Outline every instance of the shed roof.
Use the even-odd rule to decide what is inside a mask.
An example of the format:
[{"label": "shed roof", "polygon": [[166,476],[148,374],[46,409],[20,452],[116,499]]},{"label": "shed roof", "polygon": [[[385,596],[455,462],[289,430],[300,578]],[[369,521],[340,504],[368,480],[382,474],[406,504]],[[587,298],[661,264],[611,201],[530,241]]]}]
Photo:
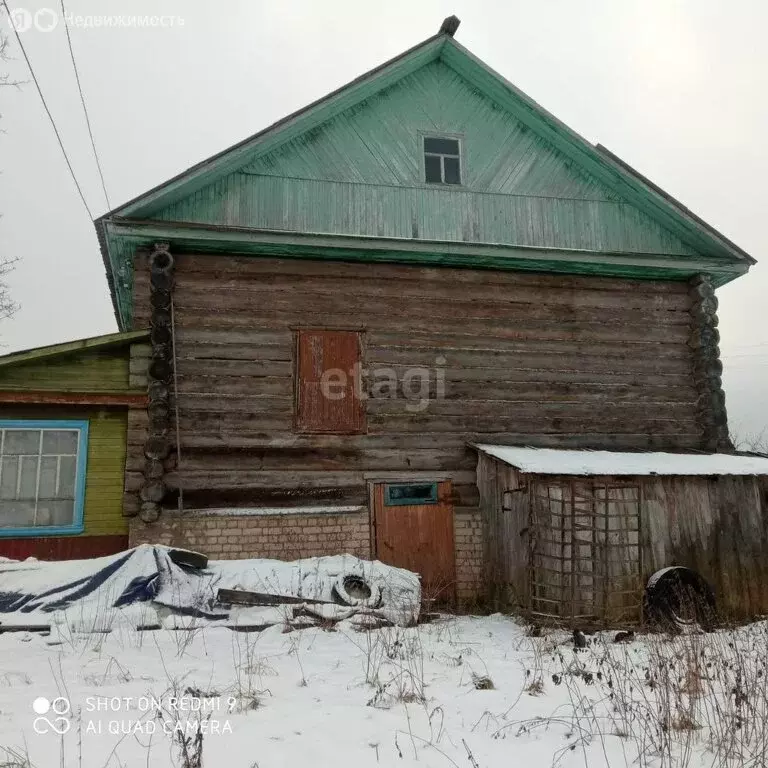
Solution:
[{"label": "shed roof", "polygon": [[0,356],[0,367],[42,360],[47,358],[84,352],[99,351],[109,348],[124,346],[133,343],[142,341],[149,338],[149,331],[144,330],[108,334],[23,350]]},{"label": "shed roof", "polygon": [[482,453],[495,458],[526,473],[537,474],[578,475],[615,475],[632,476],[655,475],[768,475],[768,458],[756,456],[720,454],[647,452],[641,453],[582,450],[543,449],[527,447],[477,444],[475,448]]}]

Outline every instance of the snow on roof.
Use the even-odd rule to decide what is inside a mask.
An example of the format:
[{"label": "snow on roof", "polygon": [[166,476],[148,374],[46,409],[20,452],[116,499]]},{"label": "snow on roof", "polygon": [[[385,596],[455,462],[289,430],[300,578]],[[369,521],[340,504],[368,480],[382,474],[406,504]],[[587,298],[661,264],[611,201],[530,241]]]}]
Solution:
[{"label": "snow on roof", "polygon": [[477,444],[475,448],[524,472],[538,474],[593,475],[768,475],[768,458],[753,456],[721,454],[682,454],[658,452],[638,453],[580,450],[541,449],[526,447]]}]

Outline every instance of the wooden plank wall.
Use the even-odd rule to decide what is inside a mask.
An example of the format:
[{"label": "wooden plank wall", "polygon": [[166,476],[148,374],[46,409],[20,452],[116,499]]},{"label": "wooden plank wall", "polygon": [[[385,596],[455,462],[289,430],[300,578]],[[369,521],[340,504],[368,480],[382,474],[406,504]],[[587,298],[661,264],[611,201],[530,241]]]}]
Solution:
[{"label": "wooden plank wall", "polygon": [[768,613],[768,528],[766,516],[765,478],[725,476],[721,477],[657,477],[644,479],[644,514],[641,536],[645,577],[667,565],[683,565],[695,569],[714,587],[720,611],[737,619]]},{"label": "wooden plank wall", "polygon": [[[768,608],[768,479],[759,477],[670,477],[624,478],[643,487],[640,531],[642,588],[653,573],[662,568],[674,565],[689,567],[701,574],[714,589],[719,610],[727,617],[742,619],[765,614]],[[527,502],[527,494],[513,494],[513,510],[506,514],[501,511],[503,491],[534,482],[545,482],[546,478],[519,474],[512,468],[487,456],[479,455],[478,473],[486,553],[486,573],[491,595],[512,605],[527,605],[527,568],[529,560],[527,541],[528,506],[514,502],[515,496]]]},{"label": "wooden plank wall", "polygon": [[[698,445],[690,353],[686,345],[690,321],[686,284],[453,269],[432,269],[384,264],[353,264],[298,260],[177,254],[175,294],[182,466],[169,468],[168,485],[184,487],[185,503],[199,507],[238,503],[297,503],[320,499],[367,504],[367,478],[444,477],[453,481],[457,512],[477,509],[476,456],[465,444],[474,440],[547,446],[621,448],[690,448]],[[435,367],[444,369],[445,397],[420,410],[407,409],[401,388],[398,399],[382,398],[367,400],[367,434],[350,436],[297,435],[293,431],[293,329],[298,327],[362,329],[366,368],[392,367],[400,379],[411,366],[431,367],[434,393]],[[130,412],[127,490],[137,488],[145,413]],[[135,328],[149,327],[148,272],[145,256],[137,256]],[[142,365],[137,347],[132,384],[136,386]]]},{"label": "wooden plank wall", "polygon": [[[529,597],[529,531],[530,500],[525,478],[514,468],[484,454],[478,453],[477,478],[483,524],[485,580],[489,603],[493,606],[504,607],[528,607]],[[509,510],[504,509],[504,491],[515,491],[508,496]]]}]

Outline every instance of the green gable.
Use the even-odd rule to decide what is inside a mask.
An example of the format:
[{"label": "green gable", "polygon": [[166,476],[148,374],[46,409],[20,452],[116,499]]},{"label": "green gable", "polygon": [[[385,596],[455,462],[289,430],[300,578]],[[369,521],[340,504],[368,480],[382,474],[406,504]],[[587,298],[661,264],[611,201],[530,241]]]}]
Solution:
[{"label": "green gable", "polygon": [[[104,217],[97,224],[123,327],[130,323],[130,262],[135,249],[165,238],[178,248],[215,252],[292,255],[316,258],[375,260],[677,279],[707,271],[719,285],[747,271],[751,258],[657,188],[601,148],[592,146],[472,56],[449,36],[439,35],[302,111]],[[459,187],[423,183],[423,135],[448,135],[461,139],[462,183]]]},{"label": "green gable", "polygon": [[[570,160],[563,153],[470,84],[442,61],[432,62],[378,94],[190,196],[151,215],[155,219],[307,233],[499,244],[589,251],[696,255],[695,250]],[[447,134],[460,137],[463,151],[463,184],[454,188],[423,183],[421,136],[427,134]]]},{"label": "green gable", "polygon": [[514,195],[541,196],[588,200],[620,200],[618,195],[569,161],[567,157],[472,85],[441,60],[430,63],[366,101],[344,112],[308,134],[296,138],[242,168],[241,173],[400,186],[423,186],[419,134],[442,133],[456,134],[462,137],[465,164],[462,186],[469,190]]}]

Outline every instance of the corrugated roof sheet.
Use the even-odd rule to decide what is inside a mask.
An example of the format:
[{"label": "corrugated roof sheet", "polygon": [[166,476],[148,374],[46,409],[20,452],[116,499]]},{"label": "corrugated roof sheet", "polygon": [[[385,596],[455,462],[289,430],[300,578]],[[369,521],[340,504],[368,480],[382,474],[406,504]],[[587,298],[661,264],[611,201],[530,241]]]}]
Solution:
[{"label": "corrugated roof sheet", "polygon": [[540,474],[587,475],[622,475],[626,476],[661,475],[768,475],[768,458],[755,456],[720,454],[682,454],[658,452],[637,453],[578,450],[541,449],[526,447],[480,444],[473,447],[485,454],[498,459],[526,473]]}]

